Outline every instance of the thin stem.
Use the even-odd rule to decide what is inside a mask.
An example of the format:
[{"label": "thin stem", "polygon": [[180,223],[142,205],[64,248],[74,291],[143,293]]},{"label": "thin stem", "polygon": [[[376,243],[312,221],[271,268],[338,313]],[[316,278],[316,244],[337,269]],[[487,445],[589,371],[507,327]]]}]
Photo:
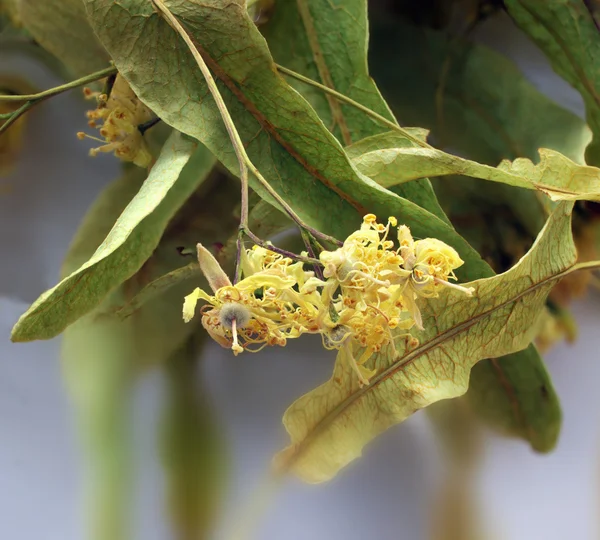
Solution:
[{"label": "thin stem", "polygon": [[117,72],[116,68],[109,67],[76,80],[44,91],[36,94],[24,95],[0,95],[0,102],[21,102],[25,101],[25,103],[13,112],[0,115],[0,119],[7,118],[5,122],[0,125],[0,134],[7,130],[16,120],[30,109],[45,100],[69,90],[98,80],[104,78]]},{"label": "thin stem", "polygon": [[247,154],[243,143],[209,69],[193,42],[188,33],[161,0],[150,0],[153,4],[162,14],[168,23],[183,39],[194,58],[204,77],[210,92],[217,106],[233,146],[240,168],[240,178],[242,186],[242,196],[240,228],[245,230],[246,234],[254,241],[248,230],[248,171],[249,169],[265,189],[286,212],[295,223],[302,229],[308,230],[314,235],[334,244],[341,244],[338,240],[322,233],[306,225],[288,204],[279,195],[262,175],[254,165]]},{"label": "thin stem", "polygon": [[392,130],[396,131],[419,146],[426,148],[432,148],[429,144],[416,137],[403,128],[367,107],[355,101],[349,97],[311,79],[280,65],[276,64],[277,70],[283,74],[296,79],[304,83],[315,87],[345,103],[349,104]]},{"label": "thin stem", "polygon": [[[314,251],[311,240],[310,234],[301,228],[300,232],[304,243],[307,249],[308,255],[312,258],[316,260],[317,258]],[[320,265],[315,264],[313,267],[316,275],[319,279],[324,280],[323,272]]]},{"label": "thin stem", "polygon": [[239,228],[238,233],[236,245],[237,245],[237,249],[235,265],[235,271],[233,283],[234,285],[237,284],[240,279],[241,275],[241,258],[243,249],[245,249],[243,241],[244,235],[244,230],[241,228]]},{"label": "thin stem", "polygon": [[98,80],[117,73],[117,69],[113,66],[112,66],[85,76],[81,78],[41,92],[36,94],[22,95],[0,95],[0,101],[37,101],[49,98],[69,90]]},{"label": "thin stem", "polygon": [[3,117],[8,119],[0,125],[0,135],[4,132],[24,114],[33,106],[32,102],[28,101],[20,107],[11,113],[4,114],[0,115],[0,121]]},{"label": "thin stem", "polygon": [[144,135],[146,131],[147,131],[160,122],[162,120],[158,117],[157,117],[137,126],[138,131],[143,135]]},{"label": "thin stem", "polygon": [[301,255],[296,254],[275,246],[271,243],[267,241],[261,239],[249,230],[246,227],[243,231],[253,242],[261,247],[290,258],[294,260],[297,260],[314,265],[323,265],[318,259],[310,257],[305,257]]}]

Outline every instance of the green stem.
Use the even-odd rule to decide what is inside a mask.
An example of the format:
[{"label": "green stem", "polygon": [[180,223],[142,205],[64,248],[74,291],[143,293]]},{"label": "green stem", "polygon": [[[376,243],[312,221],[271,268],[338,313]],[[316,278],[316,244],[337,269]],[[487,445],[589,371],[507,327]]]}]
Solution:
[{"label": "green stem", "polygon": [[7,130],[10,126],[18,120],[18,118],[24,114],[33,106],[31,101],[24,102],[24,104],[14,111],[10,113],[5,113],[0,115],[0,120],[7,118],[7,120],[0,125],[0,134]]},{"label": "green stem", "polygon": [[421,140],[414,136],[394,122],[391,121],[367,107],[355,101],[347,96],[336,91],[311,79],[280,65],[276,64],[277,70],[285,75],[289,76],[304,83],[315,87],[343,102],[354,107],[390,129],[396,131],[417,145],[426,148],[432,148],[429,144]]},{"label": "green stem", "polygon": [[[313,259],[318,260],[315,254],[312,243],[312,238],[310,234],[306,230],[300,230],[302,238],[307,250],[308,255]],[[324,280],[323,271],[322,273],[321,265],[317,264],[314,264],[313,267],[316,275],[319,279]]]},{"label": "green stem", "polygon": [[116,67],[109,67],[81,78],[41,92],[36,94],[22,95],[0,95],[0,102],[26,102],[13,112],[0,115],[0,119],[7,119],[0,127],[0,134],[7,130],[16,120],[30,109],[45,100],[77,87],[102,79],[117,72]]},{"label": "green stem", "polygon": [[252,162],[246,152],[244,145],[208,67],[187,32],[161,0],[149,0],[162,14],[168,23],[180,36],[186,44],[201,71],[222,118],[231,141],[240,167],[240,178],[242,186],[242,197],[240,227],[254,242],[256,237],[249,233],[248,222],[248,170],[253,174],[265,189],[299,227],[322,239],[335,245],[341,245],[341,241],[322,233],[304,223],[289,205],[279,195],[262,175]]},{"label": "green stem", "polygon": [[37,101],[49,98],[69,90],[98,80],[117,73],[117,69],[112,66],[77,79],[50,89],[41,92],[36,94],[22,95],[0,95],[0,101]]}]

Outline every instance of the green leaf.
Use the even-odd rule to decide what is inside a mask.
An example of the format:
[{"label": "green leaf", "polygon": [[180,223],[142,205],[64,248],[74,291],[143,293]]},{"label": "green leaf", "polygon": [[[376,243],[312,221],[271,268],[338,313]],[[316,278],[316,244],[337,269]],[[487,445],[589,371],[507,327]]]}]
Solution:
[{"label": "green leaf", "polygon": [[[410,183],[402,183],[392,186],[392,191],[400,196],[409,200],[427,210],[442,220],[451,225],[450,221],[442,209],[432,190],[431,183],[424,173]],[[403,148],[415,148],[416,144],[397,132],[385,132],[381,134],[371,136],[361,140],[345,149],[347,154],[352,160],[355,165],[361,165],[360,156],[365,154],[386,149]],[[429,132],[421,128],[404,128],[415,137],[425,141]],[[380,179],[373,178],[378,184]],[[358,168],[364,174],[369,175]]]},{"label": "green leaf", "polygon": [[[581,119],[554,102],[534,87],[512,61],[491,49],[445,33],[417,27],[402,21],[374,21],[373,26],[370,60],[371,69],[384,95],[398,118],[407,125],[418,125],[431,130],[431,136],[438,148],[450,148],[464,156],[489,165],[495,165],[503,159],[515,159],[519,157],[536,158],[538,148],[549,148],[560,152],[577,163],[583,163],[583,150],[590,137],[589,129]],[[549,5],[555,2],[545,2],[538,5]]]},{"label": "green leaf", "polygon": [[75,75],[82,76],[107,67],[109,58],[106,52],[97,39],[88,23],[83,0],[19,0],[19,15],[22,23],[41,46],[62,61]]},{"label": "green leaf", "polygon": [[174,537],[182,540],[208,538],[218,512],[225,485],[225,474],[224,443],[210,407],[197,384],[197,371],[200,340],[193,336],[182,348],[175,352],[165,365],[167,378],[166,407],[163,413],[160,442],[161,454],[166,473],[167,500],[174,531]]},{"label": "green leaf", "polygon": [[342,355],[338,355],[333,376],[329,381],[296,401],[284,414],[284,423],[291,437],[292,445],[279,456],[280,465],[289,468],[307,482],[320,482],[330,479],[343,467],[360,456],[363,446],[383,431],[407,418],[412,413],[437,401],[460,396],[467,391],[471,368],[482,359],[508,354],[525,348],[536,333],[536,320],[554,283],[573,269],[576,259],[576,252],[571,231],[571,203],[561,203],[552,214],[533,247],[517,265],[504,274],[470,283],[475,289],[473,299],[455,290],[448,290],[438,298],[429,299],[422,303],[425,331],[415,334],[421,343],[410,351],[400,342],[396,358],[389,348],[374,358],[367,367],[377,370],[369,385],[361,388],[351,368]]},{"label": "green leaf", "polygon": [[61,278],[67,277],[88,261],[110,232],[119,217],[141,188],[147,175],[145,170],[133,165],[124,165],[122,175],[106,187],[96,199],[84,217],[69,247],[61,268]]},{"label": "green leaf", "polygon": [[537,351],[532,347],[510,355],[481,362],[474,366],[471,376],[472,381],[467,396],[473,410],[491,426],[503,434],[528,440],[535,451],[547,452],[555,447],[560,431],[562,415],[553,384],[542,362],[532,361],[531,348],[535,354],[533,358],[539,358]]},{"label": "green leaf", "polygon": [[[577,163],[583,163],[583,150],[590,137],[589,129],[580,118],[559,106],[535,88],[523,75],[514,63],[491,49],[445,33],[416,27],[403,21],[376,20],[372,22],[370,65],[377,81],[395,113],[405,123],[420,125],[432,130],[431,137],[441,148],[451,144],[451,150],[479,162],[495,165],[503,159],[523,157],[535,160],[539,146],[559,151]],[[440,203],[460,233],[489,261],[500,271],[509,268],[527,249],[545,222],[546,212],[537,193],[495,183],[483,185],[475,179],[461,178],[451,182],[445,179],[433,181]],[[525,351],[520,352],[513,363],[512,356],[480,362],[472,373],[467,399],[474,397],[475,410],[486,422],[501,409],[505,414],[502,426],[514,435],[524,436],[536,450],[548,451],[555,445],[560,423],[559,403],[539,354],[531,344]],[[480,395],[497,395],[498,409],[488,411],[481,408]],[[543,397],[538,390],[542,386],[549,389]],[[535,419],[527,411],[541,412]],[[516,368],[498,369],[509,363]]]},{"label": "green leaf", "polygon": [[[347,96],[395,123],[394,117],[369,74],[367,63],[368,33],[367,4],[365,0],[299,0],[295,2],[286,2],[276,6],[269,21],[260,28],[271,49],[276,62]],[[382,126],[359,110],[338,100],[316,88],[291,79],[291,84],[308,100],[324,122],[342,143],[345,147],[366,137],[384,132],[388,129]]]},{"label": "green leaf", "polygon": [[133,320],[126,323],[102,315],[102,310],[120,302],[122,291],[115,292],[102,308],[86,315],[66,330],[62,345],[63,372],[70,397],[76,413],[78,435],[82,444],[83,451],[86,522],[86,537],[90,540],[125,540],[130,538],[131,482],[131,393],[138,362],[135,343],[131,338],[133,331]]},{"label": "green leaf", "polygon": [[167,142],[143,186],[120,216],[108,235],[91,258],[52,289],[44,293],[19,320],[13,330],[12,341],[25,341],[53,338],[81,316],[93,309],[114,289],[137,272],[154,251],[170,219],[207,176],[215,163],[209,151],[175,132]]},{"label": "green leaf", "polygon": [[158,277],[145,286],[128,302],[124,305],[119,307],[115,314],[124,319],[130,316],[138,310],[147,302],[168,291],[176,285],[191,278],[199,278],[201,275],[200,268],[197,262],[192,262],[185,266],[177,268],[169,272]]},{"label": "green leaf", "polygon": [[594,135],[592,142],[586,151],[586,161],[591,165],[598,165],[600,161],[600,74],[598,67],[598,60],[600,53],[600,33],[593,17],[584,0],[555,0],[551,2],[541,2],[534,0],[506,0],[506,8],[517,24],[527,33],[546,54],[556,72],[564,78],[580,92],[586,105],[587,119]]},{"label": "green leaf", "polygon": [[[366,0],[300,0],[296,2],[283,2],[278,5],[268,23],[261,28],[273,53],[276,62],[349,97],[386,118],[396,122],[386,103],[368,72],[367,62],[368,28]],[[361,139],[384,134],[388,127],[383,127],[361,111],[352,106],[342,102],[316,88],[294,80],[289,82],[310,102],[323,121],[344,145],[356,144]],[[416,184],[398,187],[394,192],[426,209],[443,220],[447,220],[437,201],[429,180],[424,178]],[[417,137],[424,139],[422,130],[417,129]]]},{"label": "green leaf", "polygon": [[366,153],[354,159],[354,163],[360,171],[384,187],[388,187],[427,176],[464,175],[527,189],[536,189],[548,195],[553,201],[562,200],[600,200],[600,169],[578,165],[559,153],[548,149],[539,149],[540,163],[535,166],[528,158],[520,158],[513,161],[504,160],[495,168],[449,154],[437,149],[419,148],[390,148]]},{"label": "green leaf", "polygon": [[[388,131],[380,134],[367,137],[345,148],[345,150],[349,158],[354,161],[362,155],[371,152],[384,149],[401,148],[414,148],[415,144],[398,132],[392,131]],[[423,128],[408,127],[403,129],[416,138],[426,141],[430,131]]]},{"label": "green leaf", "polygon": [[[190,395],[174,391],[183,375],[177,362],[190,350],[186,343],[194,333],[203,333],[198,324],[184,324],[181,315],[182,297],[204,281],[199,276],[194,280],[179,280],[175,286],[151,297],[125,321],[113,314],[160,276],[183,264],[176,247],[192,240],[206,243],[223,241],[237,229],[238,218],[227,215],[239,192],[239,182],[213,172],[208,179],[185,203],[170,220],[157,247],[141,269],[106,298],[102,304],[67,328],[63,342],[64,373],[77,415],[79,434],[83,441],[87,506],[87,537],[91,540],[123,540],[130,538],[129,523],[131,498],[130,477],[132,468],[129,436],[131,432],[129,420],[131,395],[135,379],[146,366],[166,362],[170,357],[176,365],[167,367],[172,376],[171,407],[179,407]],[[69,274],[90,258],[109,232],[130,200],[135,198],[144,179],[144,171],[135,166],[126,166],[124,175],[105,190],[88,213],[72,244],[64,264],[63,274]],[[165,433],[166,457],[173,482],[179,479],[182,435],[170,416],[166,428],[176,431]],[[198,518],[208,519],[208,508],[198,508]],[[195,460],[213,455],[209,452],[196,454]],[[186,422],[196,413],[187,410]],[[192,381],[189,377],[185,387],[188,392]]]},{"label": "green leaf", "polygon": [[[451,244],[464,254],[471,248],[445,223],[413,204],[376,185],[353,168],[343,149],[323,124],[310,105],[278,75],[264,40],[240,4],[214,0],[208,4],[197,2],[171,2],[170,7],[189,31],[204,59],[220,81],[219,87],[253,162],[276,190],[292,205],[299,215],[313,226],[335,236],[344,237],[358,226],[359,215],[369,212],[402,216],[418,235],[433,234]],[[107,0],[85,0],[95,30],[109,51],[121,73],[127,78],[140,98],[164,120],[177,129],[199,139],[235,174],[238,169],[233,150],[212,99],[208,98],[206,84],[180,37],[154,11],[148,1],[129,0],[116,4]],[[473,251],[470,269],[475,272],[484,265]],[[264,199],[274,202],[256,182],[253,186]]]},{"label": "green leaf", "polygon": [[[0,0],[0,18],[4,17],[6,16],[11,25],[17,26],[21,23],[19,22],[18,7],[18,0]],[[3,30],[3,27],[0,27],[0,30]]]}]

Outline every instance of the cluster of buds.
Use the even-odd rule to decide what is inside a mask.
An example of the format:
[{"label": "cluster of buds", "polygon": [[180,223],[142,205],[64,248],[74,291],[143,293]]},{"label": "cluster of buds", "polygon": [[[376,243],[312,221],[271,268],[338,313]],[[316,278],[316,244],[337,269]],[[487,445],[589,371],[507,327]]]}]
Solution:
[{"label": "cluster of buds", "polygon": [[89,99],[95,99],[97,103],[96,109],[87,112],[88,125],[93,128],[98,128],[103,139],[99,139],[82,132],[77,133],[79,139],[91,138],[104,144],[90,150],[90,156],[96,156],[99,152],[106,153],[113,152],[115,156],[124,161],[133,162],[136,166],[147,167],[151,162],[152,158],[145,141],[140,127],[148,123],[152,118],[151,111],[137,98],[127,81],[118,73],[109,94],[108,95],[85,88],[84,95]]},{"label": "cluster of buds", "polygon": [[[207,302],[202,308],[202,324],[214,339],[237,354],[245,350],[256,351],[267,345],[285,345],[287,340],[305,334],[321,334],[325,348],[339,350],[356,373],[360,385],[367,384],[375,372],[364,366],[373,355],[388,347],[396,354],[395,340],[405,339],[407,347],[416,347],[418,340],[409,330],[424,329],[418,299],[436,297],[444,287],[457,288],[469,296],[474,290],[450,283],[448,279],[456,279],[453,271],[464,263],[453,248],[436,239],[414,240],[407,226],[397,227],[397,245],[389,239],[390,229],[397,226],[396,218],[389,218],[387,225],[379,224],[373,214],[365,216],[360,229],[348,237],[338,250],[320,252],[320,260],[324,268],[322,280],[300,263],[257,246],[243,251],[241,259],[243,279],[233,285],[215,259],[204,247],[198,245],[198,256],[201,267],[213,291],[212,296],[198,288],[185,298],[183,313],[185,322],[192,320],[198,300]],[[363,350],[357,358],[354,354],[355,349]]]}]

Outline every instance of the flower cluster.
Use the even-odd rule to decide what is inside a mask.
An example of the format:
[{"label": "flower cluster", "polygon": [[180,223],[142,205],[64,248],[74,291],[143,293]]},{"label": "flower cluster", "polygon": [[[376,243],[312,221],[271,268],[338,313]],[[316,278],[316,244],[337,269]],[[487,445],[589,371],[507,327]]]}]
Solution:
[{"label": "flower cluster", "polygon": [[[397,226],[396,218],[389,218],[387,225],[379,224],[373,214],[365,216],[360,229],[348,237],[338,250],[321,252],[320,260],[324,268],[322,280],[318,278],[302,264],[257,246],[243,252],[241,262],[244,279],[233,285],[211,254],[199,244],[198,256],[201,267],[213,290],[212,296],[198,288],[185,298],[183,314],[186,323],[193,317],[198,299],[207,302],[202,308],[202,324],[214,339],[237,354],[245,350],[256,351],[267,345],[285,345],[287,340],[305,334],[321,334],[325,348],[339,350],[356,373],[360,384],[367,384],[375,372],[364,365],[376,353],[389,345],[395,353],[395,340],[405,338],[407,347],[415,347],[419,341],[408,331],[412,328],[424,329],[418,299],[436,297],[444,287],[454,287],[471,296],[473,289],[449,283],[448,279],[456,279],[453,271],[464,263],[453,248],[436,239],[414,240],[407,226],[397,227],[397,245],[389,238],[391,229]],[[357,359],[354,355],[355,346],[363,351]]]},{"label": "flower cluster", "polygon": [[87,98],[96,99],[97,108],[87,112],[89,127],[98,128],[103,140],[97,139],[82,132],[77,133],[80,139],[89,138],[100,141],[103,145],[90,150],[90,155],[95,156],[100,152],[111,152],[124,161],[129,161],[141,167],[146,167],[150,164],[152,157],[148,149],[142,133],[139,128],[152,119],[151,111],[139,100],[127,82],[121,75],[117,75],[109,95],[97,92],[92,92],[88,87],[83,90]]}]

